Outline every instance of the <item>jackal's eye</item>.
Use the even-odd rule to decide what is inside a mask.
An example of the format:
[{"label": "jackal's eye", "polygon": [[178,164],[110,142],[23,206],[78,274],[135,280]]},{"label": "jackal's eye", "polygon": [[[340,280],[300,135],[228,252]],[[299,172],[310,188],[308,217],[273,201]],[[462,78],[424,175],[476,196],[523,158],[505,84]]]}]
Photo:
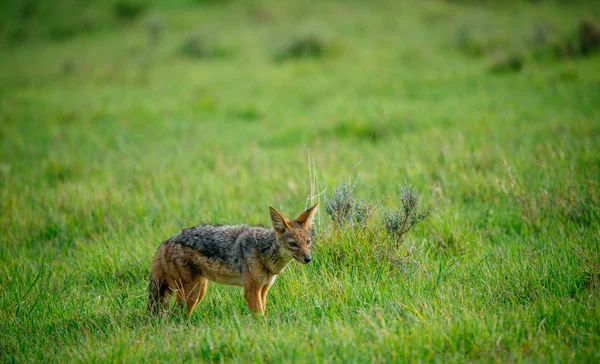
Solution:
[{"label": "jackal's eye", "polygon": [[291,247],[295,247],[298,245],[293,241],[289,241],[288,243]]}]

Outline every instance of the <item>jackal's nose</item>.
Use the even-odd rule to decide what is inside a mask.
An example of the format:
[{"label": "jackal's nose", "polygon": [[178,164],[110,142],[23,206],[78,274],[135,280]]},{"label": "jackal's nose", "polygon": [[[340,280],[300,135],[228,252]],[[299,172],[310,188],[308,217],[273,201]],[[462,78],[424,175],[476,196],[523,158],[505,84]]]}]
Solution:
[{"label": "jackal's nose", "polygon": [[305,256],[304,258],[304,262],[307,263],[309,263],[310,262],[312,258],[309,256]]}]

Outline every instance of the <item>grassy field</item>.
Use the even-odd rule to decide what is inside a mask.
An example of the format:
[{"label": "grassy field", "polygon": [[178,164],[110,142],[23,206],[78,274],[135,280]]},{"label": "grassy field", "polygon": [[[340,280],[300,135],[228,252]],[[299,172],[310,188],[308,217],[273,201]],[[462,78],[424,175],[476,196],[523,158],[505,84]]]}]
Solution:
[{"label": "grassy field", "polygon": [[[579,52],[577,34],[581,20],[600,21],[600,2],[480,2],[469,1],[321,1],[155,1],[140,9],[131,2],[59,1],[2,2],[0,13],[0,362],[178,361],[335,362],[408,361],[463,362],[467,361],[600,362],[600,52]],[[266,317],[251,316],[239,288],[212,284],[190,320],[178,311],[157,319],[146,314],[147,282],[151,259],[159,243],[186,227],[202,223],[269,224],[268,205],[294,216],[312,200],[325,202],[338,184],[357,179],[356,196],[379,206],[366,228],[344,227],[335,230],[323,207],[319,213],[312,264],[291,264],[270,290]],[[383,228],[381,210],[401,206],[400,184],[410,177],[431,214],[398,244]]]}]

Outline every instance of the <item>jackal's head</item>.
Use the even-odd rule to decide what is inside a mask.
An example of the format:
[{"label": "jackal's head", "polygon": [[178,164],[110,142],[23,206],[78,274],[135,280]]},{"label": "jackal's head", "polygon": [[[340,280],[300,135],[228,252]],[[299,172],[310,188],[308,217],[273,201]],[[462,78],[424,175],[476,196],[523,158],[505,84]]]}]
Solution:
[{"label": "jackal's head", "polygon": [[310,228],[311,220],[318,206],[318,202],[317,204],[300,214],[296,219],[292,220],[287,218],[271,205],[270,208],[270,215],[275,232],[283,253],[287,254],[302,263],[307,264],[312,260],[310,252],[311,246],[311,233]]}]

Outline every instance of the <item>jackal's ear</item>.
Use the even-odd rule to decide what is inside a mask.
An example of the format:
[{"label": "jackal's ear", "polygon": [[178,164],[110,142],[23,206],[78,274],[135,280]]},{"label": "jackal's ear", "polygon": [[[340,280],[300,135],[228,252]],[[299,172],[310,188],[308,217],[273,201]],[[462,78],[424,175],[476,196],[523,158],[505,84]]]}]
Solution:
[{"label": "jackal's ear", "polygon": [[308,229],[310,228],[312,217],[313,217],[317,207],[318,207],[319,203],[318,203],[313,206],[305,211],[296,218],[295,220],[302,225],[303,228]]},{"label": "jackal's ear", "polygon": [[292,228],[291,227],[289,220],[275,208],[273,206],[269,206],[270,211],[270,215],[273,227],[276,231],[281,232]]}]

